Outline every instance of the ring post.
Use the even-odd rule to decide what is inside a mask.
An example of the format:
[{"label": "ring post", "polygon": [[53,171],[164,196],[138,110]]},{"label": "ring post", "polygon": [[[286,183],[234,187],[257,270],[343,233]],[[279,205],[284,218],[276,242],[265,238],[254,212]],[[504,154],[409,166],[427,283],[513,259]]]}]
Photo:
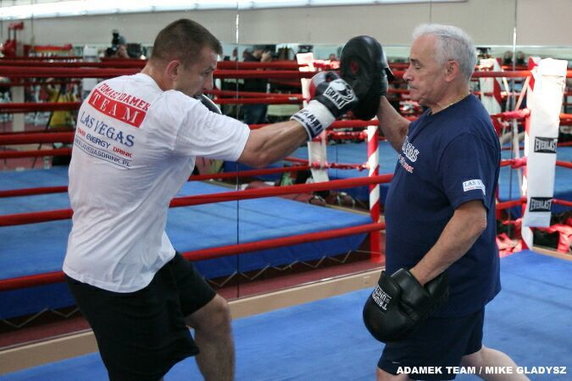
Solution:
[{"label": "ring post", "polygon": [[[378,125],[367,126],[367,141],[369,177],[375,176],[379,176],[379,148]],[[380,184],[369,184],[369,206],[371,218],[374,223],[378,223],[380,219]],[[378,263],[382,262],[381,241],[380,231],[374,231],[370,233],[370,248],[371,254],[369,259],[373,262]]]}]

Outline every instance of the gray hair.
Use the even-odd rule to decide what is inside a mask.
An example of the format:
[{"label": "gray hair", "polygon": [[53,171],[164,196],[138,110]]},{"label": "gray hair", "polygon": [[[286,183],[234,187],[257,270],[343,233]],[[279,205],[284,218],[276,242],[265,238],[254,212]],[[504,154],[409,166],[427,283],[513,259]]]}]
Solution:
[{"label": "gray hair", "polygon": [[468,81],[471,77],[476,65],[477,59],[476,49],[470,36],[460,28],[451,25],[433,24],[422,24],[415,28],[412,38],[416,39],[424,35],[434,35],[437,39],[436,47],[437,51],[437,55],[436,59],[443,64],[448,60],[454,60],[458,62],[460,67],[461,72]]}]

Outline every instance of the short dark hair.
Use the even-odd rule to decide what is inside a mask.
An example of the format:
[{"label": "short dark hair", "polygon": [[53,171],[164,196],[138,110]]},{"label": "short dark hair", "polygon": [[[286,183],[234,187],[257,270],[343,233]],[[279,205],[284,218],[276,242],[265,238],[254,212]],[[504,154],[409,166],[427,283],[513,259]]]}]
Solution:
[{"label": "short dark hair", "polygon": [[220,41],[209,31],[204,27],[198,23],[189,19],[180,19],[171,23],[161,30],[155,39],[151,56],[151,60],[169,61],[175,59],[179,59],[185,65],[191,64],[199,57],[201,50],[205,47],[209,47],[218,54],[222,55],[222,47]]}]

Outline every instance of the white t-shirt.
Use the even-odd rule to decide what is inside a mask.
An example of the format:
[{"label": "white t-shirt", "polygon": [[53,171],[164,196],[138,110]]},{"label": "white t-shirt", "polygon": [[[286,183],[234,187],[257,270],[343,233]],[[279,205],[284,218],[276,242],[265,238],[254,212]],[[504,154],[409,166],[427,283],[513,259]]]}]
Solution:
[{"label": "white t-shirt", "polygon": [[141,73],[130,76],[124,76],[104,81],[94,88],[79,110],[69,174],[69,195],[73,212],[73,226],[70,234],[63,269],[67,275],[77,280],[106,290],[118,292],[134,292],[148,285],[157,271],[174,256],[175,251],[165,231],[169,203],[192,173],[196,156],[235,161],[241,155],[249,135],[248,126],[234,119],[211,112],[199,101],[174,90],[162,91],[151,77]]}]

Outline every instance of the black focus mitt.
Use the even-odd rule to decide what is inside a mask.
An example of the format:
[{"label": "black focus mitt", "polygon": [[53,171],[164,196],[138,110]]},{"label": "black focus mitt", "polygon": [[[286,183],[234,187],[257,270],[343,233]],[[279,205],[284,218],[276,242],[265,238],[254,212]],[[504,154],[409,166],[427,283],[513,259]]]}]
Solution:
[{"label": "black focus mitt", "polygon": [[378,41],[372,37],[363,35],[352,38],[345,45],[341,53],[340,62],[340,70],[341,76],[354,90],[359,100],[358,104],[352,110],[355,117],[364,120],[369,120],[376,116],[379,105],[380,97],[387,93],[388,84],[388,80],[393,79],[393,75],[387,63],[382,47]]},{"label": "black focus mitt", "polygon": [[398,341],[406,337],[438,307],[448,299],[448,282],[444,272],[429,282],[423,287],[407,269],[400,269],[390,276],[382,272],[378,284],[366,301],[363,311],[363,318],[366,327],[373,337],[382,342]]}]

